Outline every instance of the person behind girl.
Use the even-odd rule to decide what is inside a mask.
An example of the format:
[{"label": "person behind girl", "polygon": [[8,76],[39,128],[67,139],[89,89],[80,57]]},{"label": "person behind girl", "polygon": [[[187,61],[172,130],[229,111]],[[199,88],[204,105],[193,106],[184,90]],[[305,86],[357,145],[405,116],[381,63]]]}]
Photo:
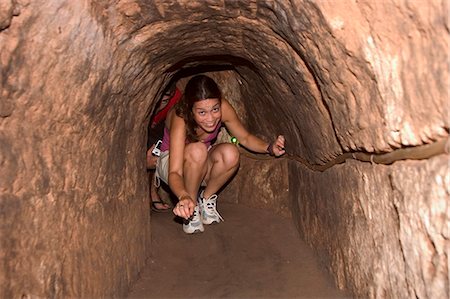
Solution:
[{"label": "person behind girl", "polygon": [[183,226],[184,232],[189,234],[204,231],[204,225],[224,221],[216,209],[217,191],[229,180],[239,167],[239,152],[237,146],[231,143],[213,144],[222,125],[246,148],[257,153],[266,153],[278,157],[285,153],[284,147],[285,139],[281,134],[274,141],[269,143],[248,132],[244,127],[230,103],[222,97],[221,92],[214,80],[204,75],[199,75],[190,79],[186,86],[183,97],[175,107],[169,111],[165,124],[164,134],[161,149],[162,153],[157,162],[156,175],[170,186],[178,201],[173,210],[174,214],[185,219]]},{"label": "person behind girl", "polygon": [[153,178],[156,165],[157,157],[152,152],[157,141],[162,139],[164,130],[164,124],[168,111],[178,102],[181,97],[181,92],[173,82],[164,93],[163,96],[159,102],[154,116],[151,120],[148,130],[147,162],[147,168],[149,175],[151,210],[157,212],[164,212],[170,209],[169,205],[161,200],[158,193],[158,187],[154,182]]}]

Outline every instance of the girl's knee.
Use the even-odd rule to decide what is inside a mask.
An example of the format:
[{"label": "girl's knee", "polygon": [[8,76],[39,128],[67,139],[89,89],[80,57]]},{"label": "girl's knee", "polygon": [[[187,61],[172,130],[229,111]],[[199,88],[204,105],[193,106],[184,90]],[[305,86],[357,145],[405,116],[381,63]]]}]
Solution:
[{"label": "girl's knee", "polygon": [[238,165],[239,163],[240,154],[236,146],[231,144],[224,144],[222,149],[221,152],[221,160],[222,158],[224,164],[230,167],[234,167]]},{"label": "girl's knee", "polygon": [[195,142],[197,143],[193,143],[186,145],[185,152],[185,160],[189,162],[198,163],[204,163],[207,161],[208,153],[206,146],[202,143],[200,142]]}]

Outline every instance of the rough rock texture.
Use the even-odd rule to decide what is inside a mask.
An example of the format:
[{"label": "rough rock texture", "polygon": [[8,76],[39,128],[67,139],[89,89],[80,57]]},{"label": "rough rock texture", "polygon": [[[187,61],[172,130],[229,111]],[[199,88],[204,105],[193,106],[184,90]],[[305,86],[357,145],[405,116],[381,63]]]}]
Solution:
[{"label": "rough rock texture", "polygon": [[0,116],[0,183],[1,243],[0,298],[39,297],[43,298],[120,296],[125,293],[130,282],[136,279],[138,271],[145,261],[150,244],[147,188],[144,175],[143,152],[145,111],[150,104],[132,96],[149,85],[139,87],[130,85],[139,75],[133,67],[129,52],[117,46],[98,21],[90,16],[91,7],[82,1],[17,1],[22,13],[12,19],[9,27],[0,32],[1,85]]},{"label": "rough rock texture", "polygon": [[290,193],[295,205],[294,212],[302,236],[318,250],[326,252],[326,263],[332,271],[336,273],[338,285],[342,287],[346,286],[356,291],[359,298],[383,298],[387,297],[408,298],[447,298],[449,291],[448,282],[449,216],[450,210],[448,200],[450,181],[448,157],[439,156],[427,161],[411,161],[397,162],[390,166],[376,165],[351,161],[344,165],[336,166],[322,173],[312,172],[294,163],[290,163]]},{"label": "rough rock texture", "polygon": [[[148,256],[150,228],[145,170],[146,127],[155,100],[172,77],[197,71],[227,71],[218,76],[251,131],[269,140],[280,133],[286,135],[288,153],[311,165],[325,163],[345,152],[383,153],[424,144],[448,137],[448,1],[342,1],[130,0],[109,1],[29,0],[0,0],[0,185],[1,241],[0,297],[118,297],[124,295]],[[254,190],[280,197],[281,205],[262,196],[265,206],[275,206],[282,213],[291,204],[300,230],[310,244],[322,252],[341,287],[368,297],[401,297],[414,295],[431,298],[448,297],[448,264],[449,184],[445,166],[449,163],[448,154],[421,162],[408,161],[382,166],[350,162],[323,172],[315,172],[295,162],[244,161],[237,178],[245,180],[245,186],[233,181],[228,192],[253,201]],[[288,179],[289,196],[282,200],[279,184],[285,185]],[[269,169],[287,177],[268,176]],[[249,172],[255,180],[244,177]]]},{"label": "rough rock texture", "polygon": [[288,171],[287,163],[284,159],[270,160],[264,159],[258,160],[241,155],[240,169],[234,178],[220,194],[220,200],[227,202],[240,203],[248,206],[272,211],[277,214],[287,217],[291,217],[291,207],[289,195],[289,184],[287,175]]}]

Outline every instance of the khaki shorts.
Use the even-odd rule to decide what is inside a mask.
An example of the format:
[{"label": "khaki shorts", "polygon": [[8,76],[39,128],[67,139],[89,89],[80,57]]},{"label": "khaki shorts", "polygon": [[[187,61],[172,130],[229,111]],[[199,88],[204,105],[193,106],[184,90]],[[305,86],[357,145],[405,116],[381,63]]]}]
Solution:
[{"label": "khaki shorts", "polygon": [[154,183],[156,187],[160,187],[160,180],[161,180],[168,185],[169,162],[169,151],[164,151],[164,153],[163,151],[158,159],[157,158],[155,173],[155,181]]}]

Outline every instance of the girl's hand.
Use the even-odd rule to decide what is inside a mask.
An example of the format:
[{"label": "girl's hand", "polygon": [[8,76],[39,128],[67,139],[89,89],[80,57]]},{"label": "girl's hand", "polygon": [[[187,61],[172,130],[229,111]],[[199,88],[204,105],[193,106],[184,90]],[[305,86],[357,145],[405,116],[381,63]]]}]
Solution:
[{"label": "girl's hand", "polygon": [[279,135],[275,141],[276,142],[270,143],[269,148],[268,150],[271,155],[278,157],[284,154],[285,154],[285,139],[283,135]]},{"label": "girl's hand", "polygon": [[174,208],[173,211],[174,214],[185,219],[187,219],[192,216],[196,204],[189,195],[185,195],[181,197],[179,201]]}]

